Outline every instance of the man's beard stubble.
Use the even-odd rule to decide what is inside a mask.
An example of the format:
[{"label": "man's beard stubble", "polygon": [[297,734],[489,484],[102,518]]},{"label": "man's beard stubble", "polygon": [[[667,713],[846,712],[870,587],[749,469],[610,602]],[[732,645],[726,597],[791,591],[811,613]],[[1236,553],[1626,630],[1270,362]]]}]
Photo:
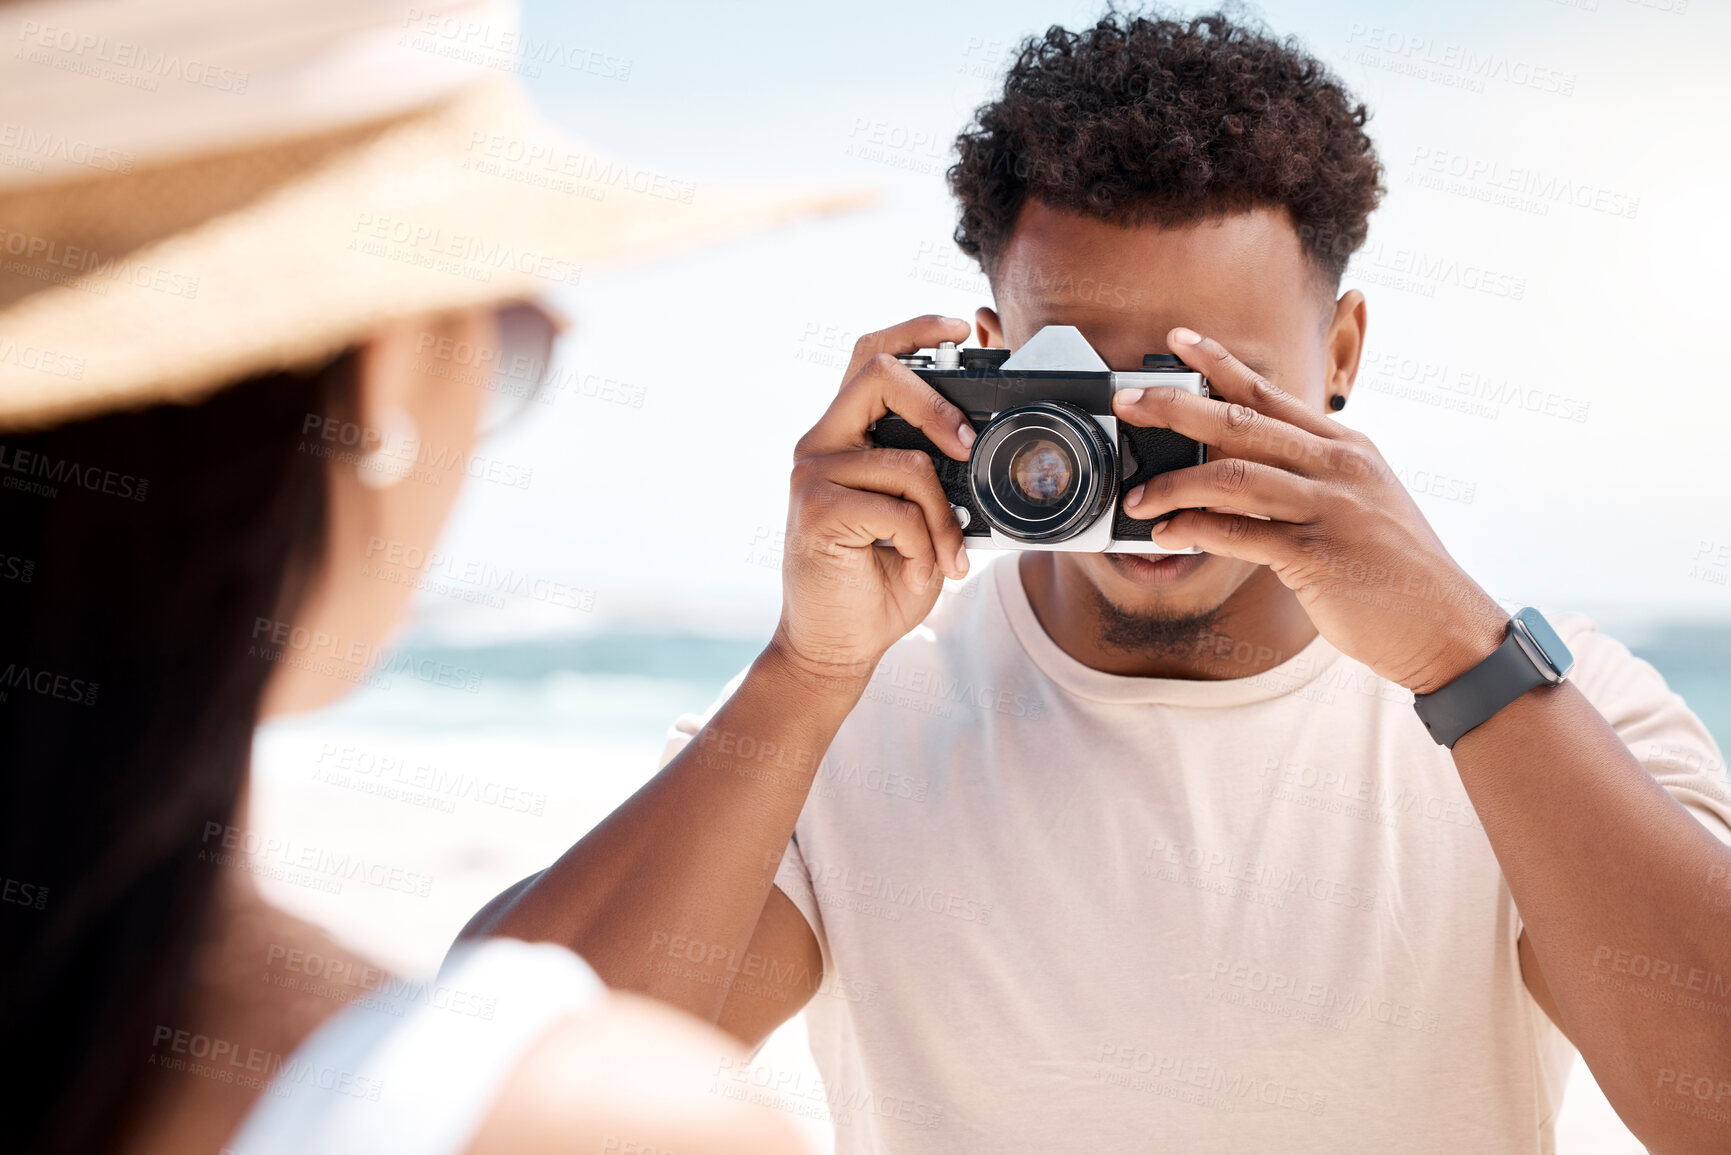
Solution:
[{"label": "man's beard stubble", "polygon": [[1218,636],[1218,626],[1224,612],[1219,608],[1188,614],[1166,614],[1158,611],[1135,613],[1124,610],[1111,602],[1097,589],[1090,585],[1098,640],[1102,648],[1118,652],[1166,657],[1188,657],[1200,654],[1210,641]]}]

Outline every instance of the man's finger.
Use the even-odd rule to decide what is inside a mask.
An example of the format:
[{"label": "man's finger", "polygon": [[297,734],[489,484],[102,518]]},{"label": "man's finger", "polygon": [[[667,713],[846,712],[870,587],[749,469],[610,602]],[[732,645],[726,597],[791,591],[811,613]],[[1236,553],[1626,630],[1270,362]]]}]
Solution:
[{"label": "man's finger", "polygon": [[1238,402],[1219,403],[1173,387],[1155,386],[1144,389],[1119,391],[1113,398],[1115,414],[1133,425],[1171,429],[1227,456],[1265,463],[1312,476],[1326,471],[1337,456],[1338,442],[1328,440]]},{"label": "man's finger", "polygon": [[863,335],[856,343],[843,379],[849,380],[873,357],[882,354],[892,356],[914,353],[923,348],[934,348],[943,341],[950,341],[960,345],[973,332],[970,324],[964,320],[938,315],[923,315],[879,331]]},{"label": "man's finger", "polygon": [[921,510],[940,568],[946,576],[959,580],[968,572],[962,530],[941,485],[930,456],[918,450],[870,449],[832,454],[807,463],[825,480],[857,490],[881,493],[914,503]]},{"label": "man's finger", "polygon": [[846,383],[823,416],[795,447],[796,461],[815,455],[869,447],[868,426],[892,411],[918,429],[944,452],[956,460],[966,460],[975,433],[965,414],[889,354],[880,354],[867,361]]},{"label": "man's finger", "polygon": [[1186,509],[1154,527],[1154,541],[1163,547],[1181,549],[1193,546],[1206,553],[1237,558],[1259,565],[1276,566],[1290,559],[1296,547],[1292,535],[1295,527],[1287,523],[1192,509]]},{"label": "man's finger", "polygon": [[1206,377],[1215,396],[1247,406],[1263,414],[1322,438],[1343,436],[1347,428],[1298,397],[1282,389],[1242,362],[1215,339],[1201,336],[1190,329],[1181,327],[1170,330],[1167,346],[1188,365]]},{"label": "man's finger", "polygon": [[825,526],[820,532],[842,546],[850,548],[873,548],[878,542],[887,541],[901,558],[900,575],[909,587],[917,592],[928,587],[936,570],[936,556],[924,514],[917,504],[878,493],[832,484],[830,495],[832,500],[825,517]]},{"label": "man's finger", "polygon": [[1208,506],[1221,513],[1224,506],[1237,513],[1246,513],[1285,522],[1308,522],[1314,517],[1317,483],[1289,471],[1239,458],[1217,458],[1204,464],[1172,470],[1156,475],[1127,494],[1123,506],[1125,513],[1134,518],[1151,519],[1176,509]]}]

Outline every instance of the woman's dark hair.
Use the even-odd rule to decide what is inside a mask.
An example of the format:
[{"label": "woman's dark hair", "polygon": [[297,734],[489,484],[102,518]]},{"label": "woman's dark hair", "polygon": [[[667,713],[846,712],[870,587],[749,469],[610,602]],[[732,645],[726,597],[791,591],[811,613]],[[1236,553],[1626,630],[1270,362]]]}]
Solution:
[{"label": "woman's dark hair", "polygon": [[348,353],[312,373],[257,376],[195,405],[164,405],[89,419],[40,432],[0,435],[0,899],[0,1032],[16,1062],[0,1096],[9,1150],[102,1153],[120,1140],[147,1087],[157,1030],[183,1027],[189,978],[222,877],[220,830],[235,820],[262,693],[274,666],[250,650],[258,620],[290,619],[322,557],[329,467],[306,430],[325,416],[352,412],[356,358]]},{"label": "woman's dark hair", "polygon": [[1026,200],[1123,226],[1177,227],[1231,212],[1267,207],[1286,210],[1307,257],[1334,284],[1367,235],[1368,217],[1382,195],[1380,163],[1365,128],[1369,114],[1330,70],[1291,39],[1281,41],[1220,11],[1179,21],[1113,11],[1079,33],[1056,26],[1023,42],[1008,72],[1001,97],[977,110],[975,124],[958,138],[959,160],[947,173],[961,211],[955,241],[992,276]]}]

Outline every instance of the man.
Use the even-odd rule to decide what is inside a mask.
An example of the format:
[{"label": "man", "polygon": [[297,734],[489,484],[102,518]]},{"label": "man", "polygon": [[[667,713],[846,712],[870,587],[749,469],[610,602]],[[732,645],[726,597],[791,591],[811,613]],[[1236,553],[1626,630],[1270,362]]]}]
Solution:
[{"label": "man", "polygon": [[1043,551],[969,557],[928,458],[869,447],[868,425],[889,410],[910,419],[953,459],[967,458],[974,430],[892,355],[968,337],[964,321],[921,317],[862,340],[837,399],[795,450],[781,621],[772,643],[707,721],[681,719],[662,772],[553,866],[493,901],[470,928],[571,943],[612,983],[657,994],[755,1043],[804,1005],[842,1151],[1549,1151],[1572,1042],[1630,1127],[1657,1151],[1723,1150],[1731,1139],[1731,934],[1725,920],[1731,818],[1712,738],[1653,670],[1577,616],[1556,623],[1577,664],[1569,678],[1485,703],[1450,750],[1414,715],[1414,696],[1474,685],[1510,636],[1511,617],[1452,559],[1369,440],[1331,417],[1350,395],[1366,329],[1365,297],[1337,286],[1381,191],[1363,108],[1301,51],[1215,16],[1180,23],[1112,15],[1080,34],[1054,29],[1022,50],[1001,97],[958,142],[959,242],[990,275],[996,303],[975,316],[982,344],[1016,348],[1046,324],[1076,325],[1113,369],[1167,349],[1207,377],[1224,404],[1160,387],[1115,398],[1120,420],[1172,429],[1210,445],[1210,463],[1166,474],[1124,496],[1127,513],[1160,522],[1167,558]]}]

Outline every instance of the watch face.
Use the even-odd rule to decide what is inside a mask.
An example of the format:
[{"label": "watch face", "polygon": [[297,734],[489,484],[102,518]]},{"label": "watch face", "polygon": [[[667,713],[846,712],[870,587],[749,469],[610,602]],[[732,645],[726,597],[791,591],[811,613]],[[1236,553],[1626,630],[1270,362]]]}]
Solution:
[{"label": "watch face", "polygon": [[1537,650],[1559,680],[1571,672],[1574,662],[1572,654],[1545,618],[1535,609],[1527,607],[1514,614],[1516,627]]}]

